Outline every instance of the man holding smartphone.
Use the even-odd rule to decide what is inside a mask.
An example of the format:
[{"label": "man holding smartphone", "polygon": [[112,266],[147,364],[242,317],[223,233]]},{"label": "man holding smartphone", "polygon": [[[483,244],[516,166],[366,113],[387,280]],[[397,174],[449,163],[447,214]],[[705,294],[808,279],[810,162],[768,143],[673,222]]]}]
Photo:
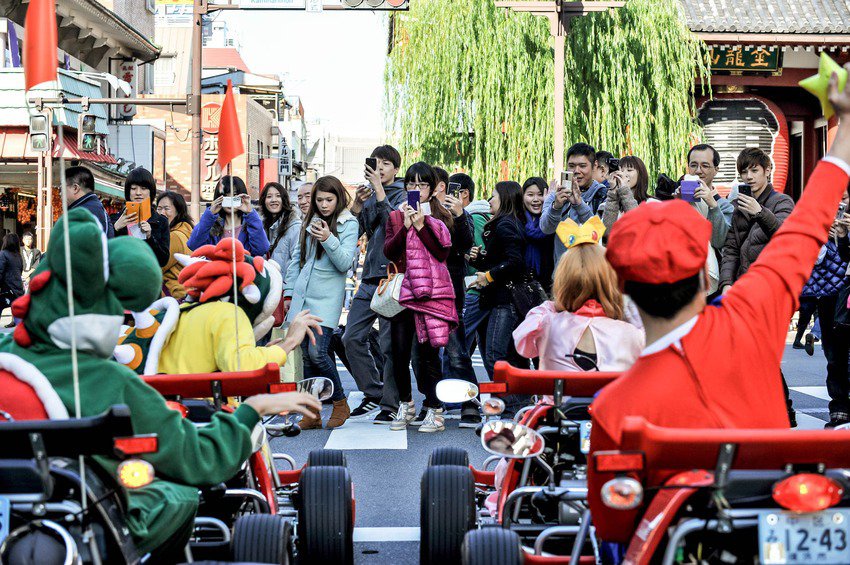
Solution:
[{"label": "man holding smartphone", "polygon": [[[383,252],[386,224],[391,213],[407,201],[407,193],[402,179],[396,179],[401,163],[401,156],[395,148],[388,144],[376,148],[366,162],[364,172],[367,183],[358,188],[350,211],[358,218],[361,233],[367,236],[368,244],[359,288],[351,302],[342,341],[351,369],[352,376],[364,397],[362,404],[351,412],[351,419],[365,419],[377,413],[375,423],[390,424],[399,404],[398,394],[392,372],[392,358],[389,321],[378,316],[370,307],[371,301],[380,280],[386,277],[388,261]],[[377,317],[379,324],[379,340],[385,359],[383,368],[377,367],[369,348],[369,333]]]},{"label": "man holding smartphone", "polygon": [[[547,234],[554,234],[559,224],[569,218],[581,225],[597,212],[607,196],[607,189],[593,177],[596,160],[596,150],[587,143],[576,143],[567,152],[567,168],[572,174],[573,181],[570,186],[557,185],[557,190],[551,191],[544,202],[540,223],[540,230]],[[566,248],[559,238],[555,238],[554,259],[556,265]]]}]

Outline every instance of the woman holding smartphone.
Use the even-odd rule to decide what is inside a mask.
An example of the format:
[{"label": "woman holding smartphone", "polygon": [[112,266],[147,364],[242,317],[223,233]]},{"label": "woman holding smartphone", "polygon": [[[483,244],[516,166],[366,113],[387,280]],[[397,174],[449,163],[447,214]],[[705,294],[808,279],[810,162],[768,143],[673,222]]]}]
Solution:
[{"label": "woman holding smartphone", "polygon": [[[349,197],[345,188],[336,177],[328,176],[317,179],[313,189],[310,206],[302,227],[300,241],[290,260],[285,278],[284,298],[291,299],[288,322],[299,312],[306,310],[321,319],[322,335],[317,335],[315,345],[306,338],[302,343],[304,366],[304,378],[327,377],[334,383],[333,410],[326,426],[330,429],[341,426],[348,419],[350,412],[334,359],[329,355],[329,348],[343,308],[346,275],[355,257],[359,232],[358,222],[348,209]],[[322,428],[321,418],[307,418],[299,423],[302,429]]]},{"label": "woman holding smartphone", "polygon": [[269,249],[269,241],[259,214],[254,210],[244,181],[238,177],[223,176],[216,187],[212,204],[202,215],[187,243],[188,247],[193,250],[208,244],[216,245],[223,237],[235,237],[242,243],[247,253],[253,256],[265,256]]},{"label": "woman holding smartphone", "polygon": [[393,376],[399,393],[400,405],[390,428],[397,431],[405,430],[416,417],[409,368],[414,341],[417,345],[417,383],[420,391],[425,397],[424,406],[425,413],[418,431],[427,433],[445,430],[442,404],[436,396],[436,385],[442,377],[439,349],[447,345],[450,332],[457,327],[457,313],[454,301],[455,295],[446,261],[451,251],[451,230],[454,224],[454,217],[440,202],[435,193],[438,181],[436,171],[427,163],[419,162],[409,167],[404,178],[409,202],[391,213],[387,222],[384,254],[404,275],[399,302],[406,308],[391,319],[391,336],[393,360]]},{"label": "woman holding smartphone", "polygon": [[608,232],[621,215],[643,203],[658,200],[649,196],[649,177],[647,169],[644,163],[638,156],[626,156],[619,160],[619,170],[611,176],[611,185],[608,192],[602,217],[605,227]]}]

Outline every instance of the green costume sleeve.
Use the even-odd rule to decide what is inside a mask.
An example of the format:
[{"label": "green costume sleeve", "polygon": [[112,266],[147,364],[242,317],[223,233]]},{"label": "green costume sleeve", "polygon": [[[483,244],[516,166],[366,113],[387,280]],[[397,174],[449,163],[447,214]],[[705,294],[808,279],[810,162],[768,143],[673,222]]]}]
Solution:
[{"label": "green costume sleeve", "polygon": [[259,420],[258,414],[249,406],[243,404],[232,414],[219,412],[214,415],[210,424],[198,427],[167,406],[162,396],[135,376],[125,391],[125,401],[130,407],[135,434],[158,433],[159,446],[158,453],[144,457],[155,467],[158,476],[193,486],[208,486],[217,484],[233,477],[252,452],[250,432]]}]

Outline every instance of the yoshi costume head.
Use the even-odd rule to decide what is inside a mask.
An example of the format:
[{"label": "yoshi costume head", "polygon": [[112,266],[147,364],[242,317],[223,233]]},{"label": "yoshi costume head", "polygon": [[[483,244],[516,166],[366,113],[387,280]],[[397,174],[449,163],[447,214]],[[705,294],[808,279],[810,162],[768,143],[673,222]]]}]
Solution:
[{"label": "yoshi costume head", "polygon": [[[125,309],[141,310],[157,298],[161,288],[162,275],[154,255],[142,240],[126,237],[107,240],[100,225],[91,213],[83,209],[73,209],[60,219],[53,228],[50,245],[30,282],[29,293],[13,302],[13,315],[22,320],[12,335],[19,346],[37,351],[47,349],[71,349],[71,331],[67,289],[71,280],[77,350],[99,357],[110,358],[117,340]],[[69,271],[65,253],[65,221],[68,225],[71,251]]]}]

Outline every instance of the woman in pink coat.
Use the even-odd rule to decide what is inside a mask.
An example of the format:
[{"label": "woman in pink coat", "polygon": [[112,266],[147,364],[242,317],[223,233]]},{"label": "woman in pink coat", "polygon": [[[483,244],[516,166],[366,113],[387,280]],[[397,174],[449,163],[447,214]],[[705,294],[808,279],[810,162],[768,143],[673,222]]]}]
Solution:
[{"label": "woman in pink coat", "polygon": [[434,169],[423,161],[411,166],[406,172],[405,181],[409,203],[392,212],[387,223],[384,253],[404,275],[399,302],[406,308],[390,320],[393,360],[393,373],[401,402],[396,415],[390,426],[392,430],[405,430],[416,414],[412,396],[409,366],[415,337],[418,344],[417,369],[417,382],[420,390],[425,396],[423,408],[427,412],[418,431],[429,433],[446,430],[441,406],[434,389],[442,376],[439,349],[447,344],[449,334],[457,325],[457,314],[454,304],[455,295],[446,262],[451,249],[451,230],[453,218],[434,195],[437,179]]}]

